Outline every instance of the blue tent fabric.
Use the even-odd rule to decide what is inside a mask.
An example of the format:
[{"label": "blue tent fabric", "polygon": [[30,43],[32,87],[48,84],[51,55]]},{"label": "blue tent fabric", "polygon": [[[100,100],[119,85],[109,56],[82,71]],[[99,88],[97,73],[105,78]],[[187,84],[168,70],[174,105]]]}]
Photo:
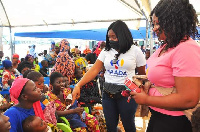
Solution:
[{"label": "blue tent fabric", "polygon": [[[44,38],[59,38],[76,39],[91,40],[95,40],[99,41],[101,40],[105,41],[106,37],[107,29],[93,29],[89,30],[78,30],[62,31],[58,31],[40,32],[18,32],[14,34],[14,36],[23,37],[27,37]],[[141,27],[137,30],[130,30],[132,34],[134,40],[135,39],[146,39],[146,27]]]}]

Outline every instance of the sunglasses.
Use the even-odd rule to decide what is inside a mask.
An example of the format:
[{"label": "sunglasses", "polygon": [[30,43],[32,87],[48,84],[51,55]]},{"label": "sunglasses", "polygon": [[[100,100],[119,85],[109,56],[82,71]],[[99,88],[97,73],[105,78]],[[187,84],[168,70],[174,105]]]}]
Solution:
[{"label": "sunglasses", "polygon": [[115,54],[113,61],[112,59],[114,65],[115,64],[116,64],[118,60],[118,58],[120,54]]}]

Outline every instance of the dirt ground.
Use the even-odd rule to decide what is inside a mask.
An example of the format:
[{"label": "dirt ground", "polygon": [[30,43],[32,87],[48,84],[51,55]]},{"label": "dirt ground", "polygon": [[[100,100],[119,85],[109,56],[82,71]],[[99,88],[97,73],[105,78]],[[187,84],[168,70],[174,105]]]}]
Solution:
[{"label": "dirt ground", "polygon": [[[148,116],[143,117],[139,117],[139,108],[136,112],[135,117],[136,131],[137,132],[146,132],[146,129],[151,115],[149,111],[149,113]],[[124,130],[122,122],[120,121],[118,125],[118,127],[122,130],[120,131],[125,132],[125,130]]]}]

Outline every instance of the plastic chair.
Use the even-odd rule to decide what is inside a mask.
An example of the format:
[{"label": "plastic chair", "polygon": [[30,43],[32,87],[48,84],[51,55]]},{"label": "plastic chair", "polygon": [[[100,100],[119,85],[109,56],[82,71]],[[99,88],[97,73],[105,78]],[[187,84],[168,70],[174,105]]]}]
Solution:
[{"label": "plastic chair", "polygon": [[63,123],[57,123],[57,127],[63,131],[64,132],[73,132],[70,127],[70,126],[67,125]]},{"label": "plastic chair", "polygon": [[49,86],[50,81],[49,77],[44,77],[44,84],[47,84]]},{"label": "plastic chair", "polygon": [[89,108],[88,107],[84,107],[85,112],[88,114],[89,114]]},{"label": "plastic chair", "polygon": [[65,122],[63,123],[57,123],[57,127],[65,132],[73,132],[70,127],[70,125],[68,121],[65,117],[58,117],[63,121]]},{"label": "plastic chair", "polygon": [[64,120],[64,123],[68,125],[69,127],[70,125],[70,124],[66,118],[64,117],[59,117],[63,122]]}]

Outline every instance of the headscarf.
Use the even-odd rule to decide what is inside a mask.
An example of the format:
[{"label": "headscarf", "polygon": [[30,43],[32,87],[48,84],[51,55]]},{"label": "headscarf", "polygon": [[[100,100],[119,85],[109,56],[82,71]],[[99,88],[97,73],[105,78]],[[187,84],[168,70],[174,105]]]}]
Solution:
[{"label": "headscarf", "polygon": [[29,58],[34,58],[31,54],[27,54],[25,58],[25,61],[28,61]]},{"label": "headscarf", "polygon": [[3,67],[8,68],[12,66],[12,62],[9,60],[5,60],[2,62],[3,66]]},{"label": "headscarf", "polygon": [[[16,103],[18,103],[18,100],[19,97],[23,88],[25,85],[29,80],[30,79],[24,78],[17,78],[17,80],[16,78],[12,84],[12,85],[10,89],[10,96],[13,97],[13,98],[10,99]],[[17,99],[17,102],[14,101],[16,101]],[[14,100],[12,99],[14,98]]]},{"label": "headscarf", "polygon": [[63,39],[60,43],[60,51],[57,57],[56,62],[56,63],[53,68],[52,72],[58,72],[62,74],[64,76],[68,77],[69,79],[72,78],[73,74],[74,74],[75,66],[74,62],[71,57],[70,57],[68,53],[70,49],[69,42],[65,39]]},{"label": "headscarf", "polygon": [[19,55],[15,53],[16,54],[13,54],[12,58],[19,58]]}]

